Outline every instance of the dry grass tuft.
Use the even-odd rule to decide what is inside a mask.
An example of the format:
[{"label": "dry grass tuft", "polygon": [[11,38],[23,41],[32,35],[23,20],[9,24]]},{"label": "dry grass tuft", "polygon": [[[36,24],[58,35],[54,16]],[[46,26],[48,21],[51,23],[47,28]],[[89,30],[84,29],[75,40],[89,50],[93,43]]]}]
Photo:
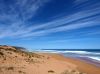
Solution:
[{"label": "dry grass tuft", "polygon": [[55,71],[51,70],[49,70],[48,73],[55,73]]},{"label": "dry grass tuft", "polygon": [[87,73],[83,73],[75,70],[70,70],[72,71],[65,70],[65,71],[60,74],[85,74]]},{"label": "dry grass tuft", "polygon": [[14,70],[14,67],[9,67],[6,69],[10,70]]}]

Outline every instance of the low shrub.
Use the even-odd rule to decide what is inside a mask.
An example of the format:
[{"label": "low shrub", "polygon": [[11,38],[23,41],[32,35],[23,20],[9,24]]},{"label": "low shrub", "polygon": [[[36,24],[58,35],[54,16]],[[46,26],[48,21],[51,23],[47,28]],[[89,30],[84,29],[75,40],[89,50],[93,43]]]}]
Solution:
[{"label": "low shrub", "polygon": [[55,73],[55,71],[51,70],[49,70],[48,73]]},{"label": "low shrub", "polygon": [[14,67],[8,67],[8,70],[14,70]]}]

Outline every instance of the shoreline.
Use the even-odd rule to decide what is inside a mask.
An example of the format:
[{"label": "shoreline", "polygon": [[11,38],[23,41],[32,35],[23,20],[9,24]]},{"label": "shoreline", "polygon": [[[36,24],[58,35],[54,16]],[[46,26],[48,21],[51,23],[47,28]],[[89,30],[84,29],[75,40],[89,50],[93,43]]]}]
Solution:
[{"label": "shoreline", "polygon": [[[89,64],[93,65],[97,67],[100,67],[100,61],[86,57],[77,57],[67,56],[63,54],[59,53],[45,53],[41,52],[44,54],[56,55],[54,54],[59,55],[63,57],[73,59],[77,60],[88,63]],[[37,51],[36,53],[38,53]],[[40,52],[39,51],[39,53],[40,53]]]},{"label": "shoreline", "polygon": [[[88,74],[100,74],[100,67],[99,67],[95,65],[96,63],[92,61],[85,59],[84,60],[84,61],[81,59],[80,58],[68,57],[61,54],[47,53],[47,55],[50,55],[55,58],[55,59],[64,61],[69,62],[78,66],[77,69],[82,72],[84,72]],[[91,62],[91,63],[90,64],[90,62]]]},{"label": "shoreline", "polygon": [[90,58],[84,57],[77,57],[79,58],[75,58],[81,60],[82,61],[95,66],[100,68],[100,61],[95,60]]},{"label": "shoreline", "polygon": [[[63,56],[67,58],[72,58],[72,59],[74,58],[74,59],[76,59],[87,63],[96,66],[96,67],[100,67],[100,61],[94,59],[92,59],[88,57],[79,57],[77,56],[78,57],[66,56],[67,55],[61,54]],[[59,53],[60,54],[60,53]]]}]

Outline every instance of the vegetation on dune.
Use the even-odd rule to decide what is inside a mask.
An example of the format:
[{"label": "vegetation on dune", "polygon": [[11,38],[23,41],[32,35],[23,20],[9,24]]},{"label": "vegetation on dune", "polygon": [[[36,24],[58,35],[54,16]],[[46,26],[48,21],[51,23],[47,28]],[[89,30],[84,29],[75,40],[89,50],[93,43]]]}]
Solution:
[{"label": "vegetation on dune", "polygon": [[[39,63],[39,61],[33,58],[38,58],[36,59],[44,57],[40,55],[39,54],[27,51],[26,50],[25,48],[21,47],[17,47],[13,46],[15,47],[9,46],[0,46],[0,55],[5,56],[5,60],[7,56],[4,55],[5,51],[7,53],[5,54],[13,55],[13,53],[17,54],[23,57],[26,62],[31,63]],[[18,56],[16,55],[13,57],[18,58]],[[25,49],[25,50],[24,51],[24,49]],[[4,52],[4,53],[3,54],[3,52]]]},{"label": "vegetation on dune", "polygon": [[55,73],[55,71],[51,70],[49,70],[48,73]]},{"label": "vegetation on dune", "polygon": [[[10,51],[21,54],[22,56],[26,56],[30,58],[34,57],[38,58],[42,57],[41,56],[35,53],[27,51],[25,48],[21,47],[12,46],[8,46],[4,45],[5,46],[0,46],[0,50],[3,50],[1,49],[8,51]],[[1,53],[0,51],[0,55],[3,55],[2,51]],[[7,52],[10,54],[11,54],[11,52]]]},{"label": "vegetation on dune", "polygon": [[14,67],[9,67],[6,69],[10,70],[14,70]]},{"label": "vegetation on dune", "polygon": [[3,56],[5,54],[2,52],[0,52],[0,55]]},{"label": "vegetation on dune", "polygon": [[60,74],[85,74],[87,73],[83,73],[75,70],[70,70],[72,71],[65,70],[65,71]]},{"label": "vegetation on dune", "polygon": [[20,70],[18,72],[22,74],[26,74],[26,73]]}]

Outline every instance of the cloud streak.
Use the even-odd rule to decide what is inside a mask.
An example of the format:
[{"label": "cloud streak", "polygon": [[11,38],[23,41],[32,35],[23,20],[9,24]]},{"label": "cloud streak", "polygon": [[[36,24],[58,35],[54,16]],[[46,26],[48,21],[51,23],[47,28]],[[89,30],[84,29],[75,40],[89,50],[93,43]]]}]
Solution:
[{"label": "cloud streak", "polygon": [[[27,37],[42,36],[48,35],[53,33],[67,31],[65,32],[69,31],[73,31],[81,28],[84,28],[96,26],[100,26],[100,20],[99,22],[100,16],[100,6],[97,6],[95,9],[94,5],[91,6],[92,8],[88,10],[84,10],[78,11],[74,13],[67,16],[63,16],[55,19],[52,21],[42,23],[38,24],[29,25],[29,23],[27,23],[28,19],[30,19],[35,16],[39,9],[49,1],[47,0],[42,0],[44,1],[38,0],[32,0],[28,2],[28,0],[14,0],[16,1],[14,5],[9,5],[10,10],[9,13],[5,13],[5,11],[1,9],[3,13],[2,14],[1,16],[0,14],[0,38],[11,37],[23,38]],[[18,10],[19,12],[16,11]],[[76,0],[78,1],[80,0]],[[94,32],[93,34],[95,34]]]},{"label": "cloud streak", "polygon": [[[10,1],[13,3],[9,3],[9,1],[7,5],[6,2],[5,2],[1,0],[0,3],[0,35],[1,39],[3,37],[16,36],[22,34],[27,33],[31,31],[31,27],[28,28],[28,31],[24,30],[27,28],[27,24],[26,24],[28,20],[35,16],[39,9],[48,2],[50,1],[48,0],[41,0],[43,1],[39,0],[13,0],[15,1],[9,0]],[[34,29],[33,27],[32,30]]]},{"label": "cloud streak", "polygon": [[38,36],[45,35],[51,33],[59,32],[62,31],[66,31],[78,29],[82,28],[95,26],[100,24],[99,20],[100,16],[98,17],[99,16],[94,16],[94,17],[92,16],[100,13],[100,12],[99,8],[100,10],[99,6],[98,8],[85,11],[81,11],[72,15],[64,17],[60,19],[55,20],[50,22],[44,23],[46,24],[42,24],[41,23],[42,27],[38,27],[38,28],[42,28],[47,27],[45,28],[50,27],[52,28],[48,29],[44,30],[45,29],[41,30],[40,30],[36,32],[32,32],[28,34],[23,35],[22,37],[34,36]]}]

